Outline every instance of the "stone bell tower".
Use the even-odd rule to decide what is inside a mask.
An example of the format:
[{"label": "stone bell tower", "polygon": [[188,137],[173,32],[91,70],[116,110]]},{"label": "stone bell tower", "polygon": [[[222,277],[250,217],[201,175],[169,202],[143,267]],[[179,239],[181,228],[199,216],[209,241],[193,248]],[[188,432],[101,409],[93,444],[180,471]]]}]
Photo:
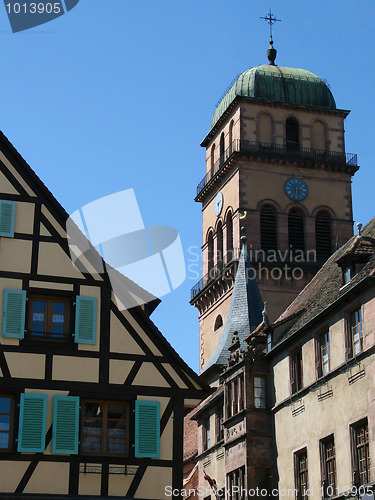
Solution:
[{"label": "stone bell tower", "polygon": [[226,321],[239,255],[241,228],[247,238],[249,255],[263,300],[267,302],[267,311],[270,321],[275,320],[305,286],[327,258],[353,234],[351,178],[358,169],[356,155],[345,152],[344,121],[350,111],[337,108],[334,98],[327,83],[310,71],[275,65],[276,53],[272,39],[267,53],[270,63],[253,67],[242,73],[220,101],[214,113],[209,132],[200,144],[206,151],[205,175],[198,185],[195,200],[202,204],[202,241],[203,277],[191,290],[191,303],[199,310],[200,338],[200,369],[204,369],[219,340]]}]

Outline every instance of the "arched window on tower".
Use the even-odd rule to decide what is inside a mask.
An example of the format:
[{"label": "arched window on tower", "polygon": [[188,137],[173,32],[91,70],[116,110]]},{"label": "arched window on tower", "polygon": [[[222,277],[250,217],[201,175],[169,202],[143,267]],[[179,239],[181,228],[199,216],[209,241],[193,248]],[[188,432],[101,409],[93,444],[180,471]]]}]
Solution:
[{"label": "arched window on tower", "polygon": [[233,136],[233,132],[234,124],[233,119],[230,123],[229,128],[229,142],[228,146],[230,149],[230,153],[232,153],[233,149],[233,148],[232,144],[234,139]]},{"label": "arched window on tower", "polygon": [[215,321],[214,327],[214,331],[215,331],[222,327],[223,325],[223,319],[221,315],[218,315]]},{"label": "arched window on tower", "polygon": [[232,261],[234,256],[233,253],[233,225],[232,216],[231,212],[228,212],[226,218],[226,257],[225,259],[227,264]]},{"label": "arched window on tower", "polygon": [[223,234],[222,223],[220,220],[217,226],[216,238],[217,240],[217,247],[216,258],[217,266],[220,270],[221,269],[223,264]]},{"label": "arched window on tower", "polygon": [[314,121],[312,128],[312,148],[317,151],[326,151],[326,129],[324,123],[320,121]]},{"label": "arched window on tower", "polygon": [[266,147],[271,145],[273,141],[272,138],[272,119],[270,115],[265,113],[263,113],[259,116],[257,125],[258,127],[258,140],[261,145]]},{"label": "arched window on tower", "polygon": [[224,161],[225,147],[224,133],[222,133],[220,137],[220,165],[222,165]]},{"label": "arched window on tower", "polygon": [[213,248],[213,235],[212,231],[210,231],[207,241],[207,258],[208,268],[208,272],[209,274],[214,267],[213,258],[214,249]]},{"label": "arched window on tower", "polygon": [[328,213],[324,211],[320,211],[316,214],[315,225],[316,247],[316,256],[318,260],[325,260],[331,255],[332,251],[332,238],[331,223],[331,219]]},{"label": "arched window on tower", "polygon": [[294,208],[289,211],[288,218],[288,228],[289,246],[293,253],[298,250],[305,250],[304,222],[304,218],[302,213],[298,208]]},{"label": "arched window on tower", "polygon": [[260,221],[261,243],[261,249],[265,251],[273,250],[277,250],[277,217],[275,209],[270,205],[265,205],[261,207],[260,216]]},{"label": "arched window on tower", "polygon": [[286,145],[287,149],[299,149],[299,125],[297,120],[293,117],[290,117],[286,119]]},{"label": "arched window on tower", "polygon": [[211,153],[210,164],[210,168],[213,169],[214,167],[215,148],[215,144],[213,144],[211,148]]}]

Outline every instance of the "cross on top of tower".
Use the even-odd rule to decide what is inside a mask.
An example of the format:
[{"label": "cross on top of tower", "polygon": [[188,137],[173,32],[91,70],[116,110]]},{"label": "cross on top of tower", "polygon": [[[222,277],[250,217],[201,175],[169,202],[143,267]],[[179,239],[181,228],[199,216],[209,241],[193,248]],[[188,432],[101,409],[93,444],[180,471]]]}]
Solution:
[{"label": "cross on top of tower", "polygon": [[271,7],[268,14],[269,15],[259,18],[266,20],[268,23],[270,27],[270,39],[272,42],[272,25],[276,22],[280,22],[282,21],[276,18],[275,18],[271,11]]},{"label": "cross on top of tower", "polygon": [[270,62],[268,63],[271,65],[275,65],[275,61],[277,52],[275,48],[274,50],[273,44],[272,33],[272,26],[275,22],[282,21],[278,19],[272,14],[270,7],[269,13],[267,16],[261,17],[259,18],[266,20],[268,23],[270,27],[270,46],[268,50],[267,51],[267,56]]}]

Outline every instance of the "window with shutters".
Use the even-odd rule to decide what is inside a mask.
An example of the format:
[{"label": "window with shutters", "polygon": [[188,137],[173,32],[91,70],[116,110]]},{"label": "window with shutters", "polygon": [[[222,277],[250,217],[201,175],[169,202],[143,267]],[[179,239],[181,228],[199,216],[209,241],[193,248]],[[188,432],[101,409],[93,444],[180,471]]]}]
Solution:
[{"label": "window with shutters", "polygon": [[352,425],[350,429],[351,435],[352,459],[353,481],[354,485],[364,485],[368,483],[370,479],[370,466],[369,443],[368,422],[366,418]]},{"label": "window with shutters", "polygon": [[79,397],[54,395],[53,416],[52,449],[52,453],[69,454],[77,454],[78,452],[79,415]]},{"label": "window with shutters", "polygon": [[16,202],[7,200],[0,200],[0,237],[6,237],[13,238],[14,236],[15,215],[16,207]]},{"label": "window with shutters", "polygon": [[123,455],[127,456],[129,452],[129,403],[122,401],[111,401],[83,400],[82,405],[81,447],[81,453],[88,454],[108,454]]},{"label": "window with shutters", "polygon": [[294,149],[298,150],[299,148],[299,126],[298,122],[295,118],[291,117],[290,117],[286,119],[286,145],[287,149]]},{"label": "window with shutters", "polygon": [[330,217],[327,213],[323,211],[319,211],[316,216],[315,223],[316,247],[316,255],[318,260],[326,260],[331,255],[332,251],[332,246],[331,221]]},{"label": "window with shutters", "polygon": [[160,458],[160,401],[137,400],[135,403],[135,456],[137,457]]},{"label": "window with shutters", "polygon": [[308,467],[307,450],[305,449],[300,451],[294,455],[295,469],[295,480],[298,500],[308,500],[309,497],[308,492]]},{"label": "window with shutters", "polygon": [[14,410],[14,399],[12,396],[0,395],[0,452],[11,451],[13,447],[13,432]]},{"label": "window with shutters", "polygon": [[20,399],[20,407],[17,450],[20,452],[45,452],[46,421],[47,411],[47,395],[34,393],[22,393]]},{"label": "window with shutters", "polygon": [[21,290],[5,289],[3,297],[3,314],[2,329],[1,333],[4,338],[12,338],[23,339],[25,330],[26,293],[26,290]]},{"label": "window with shutters", "polygon": [[268,205],[264,205],[261,209],[260,214],[260,222],[261,242],[261,246],[262,250],[266,251],[273,250],[277,250],[277,224],[276,211],[272,206]]},{"label": "window with shutters", "polygon": [[28,307],[29,308],[27,338],[57,341],[66,341],[71,339],[69,327],[70,319],[70,300],[66,297],[59,297],[34,295],[30,295]]},{"label": "window with shutters", "polygon": [[335,451],[334,436],[332,435],[320,441],[321,474],[322,476],[323,498],[329,498],[336,495],[336,464]]},{"label": "window with shutters", "polygon": [[298,250],[305,251],[304,221],[304,217],[300,210],[296,209],[290,209],[288,216],[288,230],[289,246],[292,250],[294,252]]}]

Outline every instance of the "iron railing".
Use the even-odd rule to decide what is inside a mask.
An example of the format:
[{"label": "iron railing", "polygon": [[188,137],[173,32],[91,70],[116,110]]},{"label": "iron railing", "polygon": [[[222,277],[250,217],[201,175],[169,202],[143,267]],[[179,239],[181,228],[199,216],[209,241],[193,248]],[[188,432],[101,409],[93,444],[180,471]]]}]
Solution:
[{"label": "iron railing", "polygon": [[192,287],[191,292],[191,301],[210,283],[220,276],[224,271],[231,263],[239,260],[240,253],[240,249],[236,248],[227,253],[224,257],[223,260],[218,262],[216,266],[212,267],[209,272],[204,276]]},{"label": "iron railing", "polygon": [[240,152],[243,153],[260,154],[264,157],[269,158],[274,158],[278,159],[283,158],[294,161],[309,161],[318,162],[327,165],[344,165],[354,167],[358,166],[357,159],[357,154],[313,149],[307,148],[292,148],[284,145],[265,143],[236,139],[232,143],[224,152],[204,177],[197,187],[197,197],[204,188],[228,162],[234,153]]}]

